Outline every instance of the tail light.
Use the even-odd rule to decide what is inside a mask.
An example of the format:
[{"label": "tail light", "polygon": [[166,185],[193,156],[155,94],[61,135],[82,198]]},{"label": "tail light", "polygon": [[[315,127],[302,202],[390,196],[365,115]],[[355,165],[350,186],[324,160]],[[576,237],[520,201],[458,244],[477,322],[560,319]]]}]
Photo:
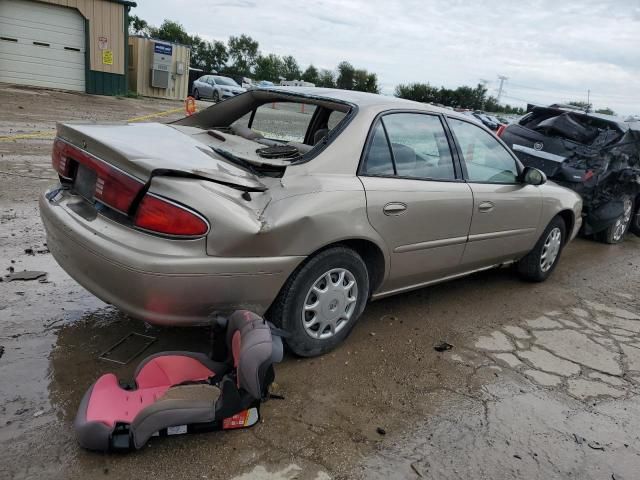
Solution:
[{"label": "tail light", "polygon": [[143,182],[88,153],[56,137],[53,148],[52,163],[54,168],[64,179],[73,180],[74,170],[76,174],[80,165],[92,170],[96,175],[94,198],[110,207],[123,213],[127,214],[133,202],[144,186]]},{"label": "tail light", "polygon": [[185,207],[163,198],[148,193],[143,198],[138,207],[134,220],[135,226],[148,231],[175,236],[189,236],[193,237],[205,235],[209,229],[208,223],[197,213]]},{"label": "tail light", "polygon": [[500,138],[506,129],[506,126],[504,125],[500,125],[497,130],[496,135]]},{"label": "tail light", "polygon": [[70,176],[71,166],[71,161],[64,153],[65,146],[67,146],[67,144],[59,139],[56,139],[53,144],[52,159],[52,165],[55,171],[62,177],[68,180],[71,180],[71,174]]}]

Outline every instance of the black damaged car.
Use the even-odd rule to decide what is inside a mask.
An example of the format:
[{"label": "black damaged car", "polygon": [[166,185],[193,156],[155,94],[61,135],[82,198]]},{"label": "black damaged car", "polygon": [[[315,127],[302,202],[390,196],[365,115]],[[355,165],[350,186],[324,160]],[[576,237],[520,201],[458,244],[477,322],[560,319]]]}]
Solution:
[{"label": "black damaged car", "polygon": [[529,112],[516,123],[510,125],[498,132],[503,141],[510,147],[525,165],[540,169],[552,180],[579,193],[583,199],[583,234],[592,235],[606,243],[620,243],[629,229],[640,236],[640,122],[625,122],[613,116],[590,113],[562,108],[557,106],[545,107],[530,106]]}]

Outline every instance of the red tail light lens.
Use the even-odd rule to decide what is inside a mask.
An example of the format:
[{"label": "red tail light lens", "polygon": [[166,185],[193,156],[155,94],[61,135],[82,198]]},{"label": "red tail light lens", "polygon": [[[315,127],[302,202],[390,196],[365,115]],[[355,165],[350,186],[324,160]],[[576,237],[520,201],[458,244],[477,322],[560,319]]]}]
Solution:
[{"label": "red tail light lens", "polygon": [[583,174],[582,179],[582,181],[585,182],[589,180],[594,177],[594,171],[592,170],[588,170]]},{"label": "red tail light lens", "polygon": [[497,136],[500,137],[501,137],[504,132],[506,128],[506,126],[504,125],[500,125],[496,133]]},{"label": "red tail light lens", "polygon": [[209,229],[207,222],[199,215],[191,210],[165,199],[147,193],[143,198],[138,208],[135,216],[134,223],[137,227],[154,232],[168,235],[179,236],[201,236],[206,234]]},{"label": "red tail light lens", "polygon": [[71,178],[70,174],[71,168],[71,161],[64,154],[64,148],[67,144],[60,140],[61,139],[56,139],[53,144],[52,159],[52,165],[54,169],[59,175],[68,180],[72,179]]},{"label": "red tail light lens", "polygon": [[95,199],[123,213],[127,214],[133,202],[144,186],[144,183],[100,159],[58,138],[54,142],[52,161],[54,169],[64,178],[72,180],[74,168],[77,173],[77,164],[85,166],[96,173],[96,181],[94,195]]}]

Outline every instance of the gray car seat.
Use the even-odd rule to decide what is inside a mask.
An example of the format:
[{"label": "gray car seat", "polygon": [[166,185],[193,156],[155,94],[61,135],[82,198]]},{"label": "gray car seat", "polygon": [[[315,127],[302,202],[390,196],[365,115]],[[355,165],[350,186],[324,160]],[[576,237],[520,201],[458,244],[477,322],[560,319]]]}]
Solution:
[{"label": "gray car seat", "polygon": [[259,421],[259,406],[268,396],[268,390],[274,378],[273,363],[281,361],[283,354],[282,339],[272,334],[272,326],[259,316],[248,311],[237,311],[231,315],[226,326],[226,358],[221,362],[212,361],[207,355],[191,352],[164,352],[153,355],[142,361],[135,371],[133,385],[121,385],[113,374],[102,375],[89,389],[82,400],[74,424],[80,445],[88,449],[102,451],[139,449],[153,436],[161,436],[248,427]]}]

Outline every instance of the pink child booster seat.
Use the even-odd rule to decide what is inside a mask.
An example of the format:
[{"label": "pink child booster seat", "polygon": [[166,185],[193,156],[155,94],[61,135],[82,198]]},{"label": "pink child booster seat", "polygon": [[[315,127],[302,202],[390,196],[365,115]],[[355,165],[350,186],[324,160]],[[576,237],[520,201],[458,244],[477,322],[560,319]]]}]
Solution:
[{"label": "pink child booster seat", "polygon": [[91,450],[108,451],[139,449],[152,437],[249,427],[258,422],[260,403],[269,397],[268,389],[274,379],[273,364],[281,361],[283,354],[282,339],[272,333],[272,327],[263,319],[250,311],[235,311],[226,324],[226,361],[216,362],[203,353],[173,351],[154,354],[142,361],[136,368],[132,385],[121,385],[114,374],[104,374],[91,386],[82,399],[74,424],[80,446]]}]

